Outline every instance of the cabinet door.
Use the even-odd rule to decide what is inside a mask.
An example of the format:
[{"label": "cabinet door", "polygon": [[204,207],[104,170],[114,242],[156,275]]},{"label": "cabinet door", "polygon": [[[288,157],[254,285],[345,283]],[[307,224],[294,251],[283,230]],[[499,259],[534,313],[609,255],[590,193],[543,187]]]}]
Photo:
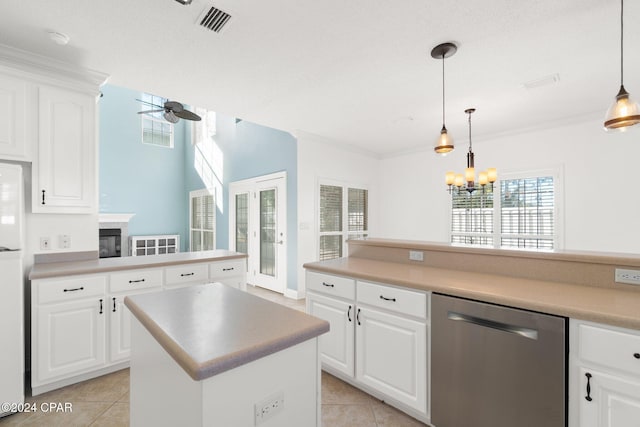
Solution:
[{"label": "cabinet door", "polygon": [[356,314],[356,379],[365,384],[425,414],[427,409],[427,333],[426,324],[398,316],[367,308],[358,307]]},{"label": "cabinet door", "polygon": [[96,168],[95,107],[95,101],[91,95],[41,85],[38,89],[39,116],[38,155],[33,169],[32,206],[33,212],[50,213],[94,213],[96,209]]},{"label": "cabinet door", "polygon": [[37,326],[33,359],[35,366],[34,385],[38,385],[50,379],[61,379],[103,366],[105,362],[105,319],[107,307],[106,300],[99,298],[44,305],[37,307]]},{"label": "cabinet door", "polygon": [[330,323],[330,331],[324,334],[319,337],[319,345],[322,364],[333,368],[343,373],[352,377],[354,376],[354,331],[355,309],[354,304],[312,293],[307,293],[307,313],[320,318]]},{"label": "cabinet door", "polygon": [[111,296],[109,299],[110,347],[109,353],[110,355],[109,362],[116,362],[129,359],[131,348],[131,313],[124,304],[124,296]]},{"label": "cabinet door", "polygon": [[219,282],[224,284],[241,290],[246,291],[246,280],[244,276],[237,276],[233,277],[228,277],[222,278],[215,280],[210,280],[213,282]]},{"label": "cabinet door", "polygon": [[[584,367],[580,367],[581,385],[580,395],[573,397],[580,400],[579,426],[584,427],[640,427],[640,382],[628,381],[613,375],[604,374]],[[587,393],[587,383],[590,388],[590,393]],[[587,400],[588,395],[592,400]],[[589,379],[586,374],[591,375]]]},{"label": "cabinet door", "polygon": [[6,76],[0,76],[0,159],[17,160],[29,160],[29,150],[27,138],[26,116],[27,82]]}]

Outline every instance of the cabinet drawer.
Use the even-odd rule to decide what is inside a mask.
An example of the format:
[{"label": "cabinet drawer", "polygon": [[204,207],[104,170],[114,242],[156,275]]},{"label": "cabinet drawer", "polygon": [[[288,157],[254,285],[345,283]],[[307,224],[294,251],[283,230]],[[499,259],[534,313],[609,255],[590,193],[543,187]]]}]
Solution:
[{"label": "cabinet drawer", "polygon": [[307,290],[311,290],[352,300],[355,299],[355,281],[354,279],[309,271],[306,272],[306,286]]},{"label": "cabinet drawer", "polygon": [[85,277],[67,278],[58,280],[54,279],[33,281],[37,287],[36,292],[39,304],[62,302],[104,295],[106,291],[106,276],[83,276]]},{"label": "cabinet drawer", "polygon": [[403,289],[392,286],[377,284],[358,280],[357,285],[358,303],[363,303],[377,307],[388,309],[399,313],[426,319],[427,313],[427,296],[425,293]]},{"label": "cabinet drawer", "polygon": [[582,360],[594,362],[604,366],[628,372],[636,375],[640,375],[640,332],[636,332],[632,331],[626,332],[616,329],[610,329],[588,324],[580,323],[578,327],[579,356]]},{"label": "cabinet drawer", "polygon": [[144,269],[140,270],[130,270],[118,273],[114,273],[110,275],[110,292],[116,292],[127,291],[157,287],[162,286],[162,270],[158,269]]},{"label": "cabinet drawer", "polygon": [[204,283],[208,281],[208,264],[186,264],[165,269],[166,284],[169,285],[188,283]]},{"label": "cabinet drawer", "polygon": [[246,270],[246,262],[244,258],[240,260],[221,261],[209,264],[210,273],[209,277],[214,280],[218,278],[242,275]]}]

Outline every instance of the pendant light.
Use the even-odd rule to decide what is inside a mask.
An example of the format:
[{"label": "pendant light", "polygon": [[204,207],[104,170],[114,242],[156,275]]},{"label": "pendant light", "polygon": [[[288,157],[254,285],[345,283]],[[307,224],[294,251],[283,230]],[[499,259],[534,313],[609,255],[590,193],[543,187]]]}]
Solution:
[{"label": "pendant light", "polygon": [[445,155],[454,150],[454,145],[453,138],[449,135],[445,125],[445,84],[444,59],[452,56],[457,52],[457,47],[454,43],[448,42],[434,47],[431,52],[431,56],[435,59],[442,59],[442,110],[443,122],[441,131],[439,136],[436,140],[434,147],[434,151],[438,154]]},{"label": "pendant light", "polygon": [[620,55],[621,57],[620,64],[621,86],[615,100],[608,110],[605,119],[604,126],[606,131],[624,131],[628,127],[636,125],[640,122],[640,106],[630,98],[629,94],[625,89],[623,83],[624,57],[623,52],[624,28],[623,24],[624,8],[624,0],[621,0],[620,19],[621,34],[620,47],[621,48]]},{"label": "pendant light", "polygon": [[471,194],[478,188],[478,184],[482,189],[484,194],[486,185],[489,184],[492,191],[494,182],[497,180],[497,168],[490,168],[485,171],[479,173],[478,179],[478,183],[475,182],[475,156],[472,149],[471,128],[471,114],[475,112],[475,108],[469,108],[464,111],[468,115],[469,135],[469,149],[467,155],[467,167],[464,174],[457,174],[452,171],[446,173],[445,179],[448,189],[451,194],[455,188],[457,192],[466,191]]}]

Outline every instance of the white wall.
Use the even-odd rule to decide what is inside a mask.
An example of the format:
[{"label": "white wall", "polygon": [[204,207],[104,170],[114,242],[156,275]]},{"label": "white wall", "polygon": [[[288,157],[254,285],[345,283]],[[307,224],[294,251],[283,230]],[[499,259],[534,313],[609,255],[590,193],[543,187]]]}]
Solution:
[{"label": "white wall", "polygon": [[318,181],[323,178],[355,185],[363,185],[369,189],[369,228],[372,235],[378,235],[378,182],[379,160],[373,156],[344,149],[337,146],[331,141],[324,140],[319,137],[305,134],[297,134],[298,142],[297,148],[298,174],[298,274],[298,296],[303,297],[305,293],[304,284],[304,270],[301,266],[307,262],[317,261],[318,257],[317,223]]},{"label": "white wall", "polygon": [[[494,165],[501,172],[561,166],[564,171],[564,206],[560,209],[564,214],[564,249],[634,253],[640,253],[640,197],[635,179],[640,159],[640,132],[635,129],[624,133],[610,134],[603,131],[601,120],[589,120],[580,123],[500,137],[481,139],[474,138],[477,171]],[[445,158],[436,156],[428,146],[424,151],[380,160],[380,176],[377,237],[399,238],[443,242],[448,242],[449,196],[445,190],[444,175],[447,170],[463,171],[466,164],[466,152],[468,148],[466,133],[461,133],[456,140],[457,150]]]}]

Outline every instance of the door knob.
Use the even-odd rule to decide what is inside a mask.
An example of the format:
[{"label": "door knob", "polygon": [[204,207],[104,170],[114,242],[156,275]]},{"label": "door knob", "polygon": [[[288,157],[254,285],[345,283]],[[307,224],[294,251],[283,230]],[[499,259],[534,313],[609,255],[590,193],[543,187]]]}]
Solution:
[{"label": "door knob", "polygon": [[278,244],[282,245],[283,244],[283,240],[281,240],[277,242]]}]

